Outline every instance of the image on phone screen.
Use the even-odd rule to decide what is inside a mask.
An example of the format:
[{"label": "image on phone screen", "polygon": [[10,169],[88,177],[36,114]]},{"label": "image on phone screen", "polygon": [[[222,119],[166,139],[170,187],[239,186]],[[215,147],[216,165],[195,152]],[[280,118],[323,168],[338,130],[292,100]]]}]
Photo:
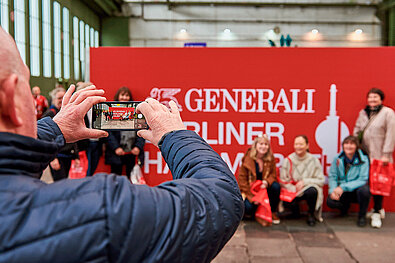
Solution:
[{"label": "image on phone screen", "polygon": [[148,126],[144,117],[141,113],[136,113],[136,107],[142,101],[129,101],[127,102],[112,101],[108,102],[99,103],[93,106],[92,111],[92,128],[106,130],[133,130],[148,129]]}]

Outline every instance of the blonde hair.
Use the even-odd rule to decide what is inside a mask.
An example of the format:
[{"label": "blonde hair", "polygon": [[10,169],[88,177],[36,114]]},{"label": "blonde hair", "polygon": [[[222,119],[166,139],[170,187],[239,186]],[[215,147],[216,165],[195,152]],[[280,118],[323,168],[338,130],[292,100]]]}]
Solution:
[{"label": "blonde hair", "polygon": [[273,155],[270,143],[270,141],[267,135],[265,134],[260,134],[260,135],[256,137],[251,147],[250,156],[253,160],[256,160],[257,158],[257,153],[256,146],[258,143],[259,142],[263,140],[265,142],[269,144],[268,150],[263,157],[263,160],[266,161],[270,161],[274,160],[274,155]]}]

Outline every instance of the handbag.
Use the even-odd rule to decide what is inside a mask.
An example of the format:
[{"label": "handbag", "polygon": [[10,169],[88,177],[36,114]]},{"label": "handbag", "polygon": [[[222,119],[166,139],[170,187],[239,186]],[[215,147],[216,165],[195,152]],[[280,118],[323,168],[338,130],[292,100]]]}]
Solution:
[{"label": "handbag", "polygon": [[254,195],[252,199],[253,202],[255,202],[259,203],[258,207],[255,213],[255,216],[271,223],[272,221],[272,215],[271,208],[268,195],[267,190],[266,188],[261,188],[262,182],[261,180],[257,180],[252,186],[251,189],[251,193],[255,194]]},{"label": "handbag", "polygon": [[87,156],[85,151],[81,151],[80,153],[79,151],[79,164],[78,166],[75,160],[73,160],[71,161],[71,165],[68,178],[71,179],[78,179],[85,178],[88,168],[88,161]]},{"label": "handbag", "polygon": [[370,190],[371,194],[376,195],[386,196],[390,196],[393,184],[395,183],[395,176],[392,163],[388,163],[385,167],[380,160],[373,159],[370,169],[369,181],[370,185]]},{"label": "handbag", "polygon": [[139,185],[146,184],[146,182],[144,178],[143,174],[139,165],[137,163],[133,168],[130,174],[130,180],[132,183],[133,184],[137,184]]},{"label": "handbag", "polygon": [[[297,192],[291,191],[283,187],[281,187],[280,194],[280,200],[287,202],[292,202],[295,198],[297,194]],[[278,181],[282,184],[292,184],[294,185],[298,182],[294,181],[292,174],[292,162],[290,158],[288,157],[286,158],[289,160],[290,166],[290,170],[289,172],[291,179],[289,182],[281,180],[279,176],[278,177]]]}]

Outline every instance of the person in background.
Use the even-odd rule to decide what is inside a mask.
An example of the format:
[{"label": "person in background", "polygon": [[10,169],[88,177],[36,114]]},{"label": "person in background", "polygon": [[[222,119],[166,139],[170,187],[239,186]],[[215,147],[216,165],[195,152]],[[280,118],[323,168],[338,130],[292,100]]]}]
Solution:
[{"label": "person in background", "polygon": [[48,109],[48,103],[47,99],[43,96],[41,95],[41,91],[39,87],[37,86],[36,86],[32,88],[32,94],[34,99],[36,110],[36,116],[38,121],[42,116],[44,112]]},{"label": "person in background", "polygon": [[279,204],[280,186],[277,180],[275,159],[272,152],[268,135],[264,134],[256,137],[251,147],[247,151],[243,158],[238,177],[238,183],[244,200],[245,208],[245,217],[251,217],[256,219],[258,223],[265,227],[271,225],[269,222],[255,216],[255,212],[258,206],[251,200],[254,196],[251,191],[251,187],[255,182],[257,180],[262,180],[261,188],[266,188],[268,193],[272,214],[272,224],[279,224],[280,220],[276,212]]},{"label": "person in background", "polygon": [[[371,88],[367,95],[367,104],[365,108],[360,111],[354,128],[353,134],[359,138],[361,144],[361,148],[367,153],[371,161],[374,159],[382,161],[384,165],[394,162],[392,157],[395,145],[395,115],[394,110],[383,105],[385,95],[383,91],[377,88]],[[380,228],[382,224],[381,220],[386,216],[383,207],[383,196],[377,195],[373,195],[374,205],[373,213],[371,215],[371,227]]]},{"label": "person in background", "polygon": [[[105,155],[105,163],[111,165],[111,172],[118,175],[122,175],[123,166],[127,167],[126,168],[126,175],[129,176],[136,162],[136,157],[143,153],[145,142],[143,138],[137,136],[136,131],[110,131],[107,140]],[[116,93],[114,97],[114,101],[133,101],[132,94],[129,88],[125,87],[121,87]]]},{"label": "person in background", "polygon": [[318,159],[309,153],[309,145],[307,136],[303,135],[295,136],[294,145],[295,152],[284,159],[280,172],[280,176],[281,182],[281,186],[292,192],[296,192],[296,198],[290,203],[284,202],[284,205],[290,207],[292,210],[294,217],[299,217],[299,202],[302,200],[307,200],[308,210],[307,224],[313,227],[316,223],[316,219],[322,221],[321,215],[323,199],[323,187],[325,180],[322,167]]},{"label": "person in background", "polygon": [[[68,178],[68,176],[70,169],[72,160],[76,160],[76,164],[79,165],[79,160],[78,151],[79,153],[77,142],[73,143],[68,143],[60,150],[55,159],[51,160],[50,167],[51,173],[54,181],[57,181]],[[60,111],[62,104],[63,97],[66,91],[63,87],[58,87],[53,90],[49,93],[52,99],[52,104],[48,110],[42,115],[42,118],[48,117],[52,118]]]},{"label": "person in background", "polygon": [[338,209],[340,210],[342,215],[346,215],[352,202],[359,204],[359,211],[357,225],[361,227],[366,226],[366,214],[370,199],[370,192],[368,184],[369,174],[369,162],[368,158],[362,151],[358,149],[358,138],[353,136],[347,136],[342,143],[343,151],[334,159],[331,165],[328,180],[329,188],[327,202],[328,207]]}]

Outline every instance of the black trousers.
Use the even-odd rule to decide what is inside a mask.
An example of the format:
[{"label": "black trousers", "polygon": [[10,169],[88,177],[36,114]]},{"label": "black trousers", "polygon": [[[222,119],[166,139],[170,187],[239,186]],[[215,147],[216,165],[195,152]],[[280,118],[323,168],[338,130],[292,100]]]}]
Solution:
[{"label": "black trousers", "polygon": [[318,195],[318,191],[313,187],[308,187],[304,192],[302,196],[298,197],[297,197],[291,202],[284,202],[284,206],[289,208],[293,211],[291,212],[295,215],[299,215],[299,202],[303,200],[307,202],[308,207],[308,211],[310,214],[314,214]]},{"label": "black trousers", "polygon": [[68,176],[71,165],[72,158],[57,157],[58,160],[60,165],[60,169],[59,170],[55,170],[50,166],[51,173],[54,181],[57,181],[68,178]]},{"label": "black trousers", "polygon": [[128,176],[129,177],[132,170],[135,164],[136,158],[136,156],[132,154],[126,154],[128,155],[120,156],[121,162],[122,163],[121,165],[117,165],[111,164],[111,173],[117,174],[118,175],[122,175],[123,166],[125,165],[126,167],[126,176]]},{"label": "black trousers", "polygon": [[102,155],[102,149],[103,143],[99,141],[91,141],[90,140],[89,145],[87,152],[88,164],[87,176],[92,176],[95,172],[99,162],[100,158]]},{"label": "black trousers", "polygon": [[359,217],[363,217],[366,216],[371,194],[370,195],[370,190],[368,185],[365,185],[358,188],[351,192],[343,192],[342,197],[341,195],[340,200],[334,200],[329,197],[331,196],[328,196],[327,201],[327,205],[331,208],[338,209],[342,212],[340,213],[346,214],[352,202],[353,203],[358,203],[359,205]]},{"label": "black trousers", "polygon": [[379,195],[373,195],[374,205],[374,212],[378,213],[382,208],[383,198],[383,196]]},{"label": "black trousers", "polygon": [[[280,200],[279,195],[280,197],[280,184],[277,182],[273,182],[272,185],[267,188],[268,195],[272,213],[273,212],[276,212]],[[258,206],[252,203],[247,199],[246,198],[244,202],[245,206],[245,215],[246,215],[254,217],[255,215],[256,210]]]}]

